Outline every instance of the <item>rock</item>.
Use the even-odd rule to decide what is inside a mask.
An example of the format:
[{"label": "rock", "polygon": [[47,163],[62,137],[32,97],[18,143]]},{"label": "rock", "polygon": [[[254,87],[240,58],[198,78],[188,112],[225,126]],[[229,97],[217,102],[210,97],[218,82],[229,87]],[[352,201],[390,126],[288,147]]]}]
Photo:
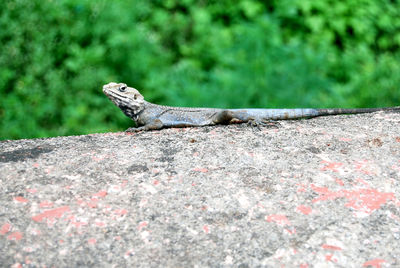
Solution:
[{"label": "rock", "polygon": [[375,113],[360,115],[323,117],[309,120],[283,121],[279,128],[252,128],[245,124],[213,127],[175,129],[129,134],[113,133],[0,142],[0,263],[6,267],[23,265],[67,267],[88,266],[102,267],[113,266],[162,267],[219,266],[252,267],[258,266],[325,267],[400,266],[400,113]]}]

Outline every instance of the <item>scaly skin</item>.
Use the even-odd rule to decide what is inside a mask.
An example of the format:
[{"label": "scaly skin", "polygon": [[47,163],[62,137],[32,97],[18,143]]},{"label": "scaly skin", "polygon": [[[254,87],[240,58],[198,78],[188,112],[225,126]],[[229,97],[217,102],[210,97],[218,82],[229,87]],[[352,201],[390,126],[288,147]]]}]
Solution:
[{"label": "scaly skin", "polygon": [[121,109],[124,114],[136,122],[138,128],[129,128],[127,131],[153,130],[170,127],[194,127],[221,124],[225,124],[249,122],[255,125],[264,125],[269,123],[273,120],[285,120],[307,118],[322,116],[344,114],[350,114],[369,113],[379,111],[399,111],[400,107],[376,108],[343,109],[339,108],[329,109],[234,109],[200,108],[174,107],[153,104],[145,101],[143,96],[135,88],[129,87],[123,83],[116,83],[112,82],[103,86],[103,91],[112,102]]}]

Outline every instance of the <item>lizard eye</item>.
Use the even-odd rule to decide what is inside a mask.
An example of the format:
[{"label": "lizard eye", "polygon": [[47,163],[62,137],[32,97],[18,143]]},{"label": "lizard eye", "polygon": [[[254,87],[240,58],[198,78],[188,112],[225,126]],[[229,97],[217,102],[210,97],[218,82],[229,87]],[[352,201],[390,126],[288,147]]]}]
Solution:
[{"label": "lizard eye", "polygon": [[120,92],[125,92],[127,87],[128,86],[122,85],[124,86],[120,86],[119,89]]}]

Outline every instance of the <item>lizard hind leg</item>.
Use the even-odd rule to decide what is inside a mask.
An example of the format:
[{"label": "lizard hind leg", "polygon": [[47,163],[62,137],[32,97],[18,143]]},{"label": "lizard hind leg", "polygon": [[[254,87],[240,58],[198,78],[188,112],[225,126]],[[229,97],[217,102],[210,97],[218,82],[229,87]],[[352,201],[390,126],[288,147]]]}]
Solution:
[{"label": "lizard hind leg", "polygon": [[233,118],[234,120],[234,115],[232,111],[227,110],[223,110],[218,112],[213,116],[212,122],[215,124],[228,124],[230,123]]}]

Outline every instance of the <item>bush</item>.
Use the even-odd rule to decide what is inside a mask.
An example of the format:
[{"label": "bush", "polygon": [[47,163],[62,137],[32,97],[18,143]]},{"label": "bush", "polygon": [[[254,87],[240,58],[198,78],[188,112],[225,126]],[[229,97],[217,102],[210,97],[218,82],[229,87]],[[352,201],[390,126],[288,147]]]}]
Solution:
[{"label": "bush", "polygon": [[42,137],[123,130],[132,124],[101,92],[102,85],[111,81],[123,81],[139,89],[149,101],[171,105],[229,107],[351,107],[366,107],[399,105],[400,60],[399,45],[400,8],[397,2],[388,0],[372,1],[349,0],[343,1],[315,1],[309,0],[287,1],[224,0],[203,2],[191,0],[143,1],[112,1],[68,0],[50,1],[28,0],[10,0],[0,2],[0,67],[0,139]]}]

